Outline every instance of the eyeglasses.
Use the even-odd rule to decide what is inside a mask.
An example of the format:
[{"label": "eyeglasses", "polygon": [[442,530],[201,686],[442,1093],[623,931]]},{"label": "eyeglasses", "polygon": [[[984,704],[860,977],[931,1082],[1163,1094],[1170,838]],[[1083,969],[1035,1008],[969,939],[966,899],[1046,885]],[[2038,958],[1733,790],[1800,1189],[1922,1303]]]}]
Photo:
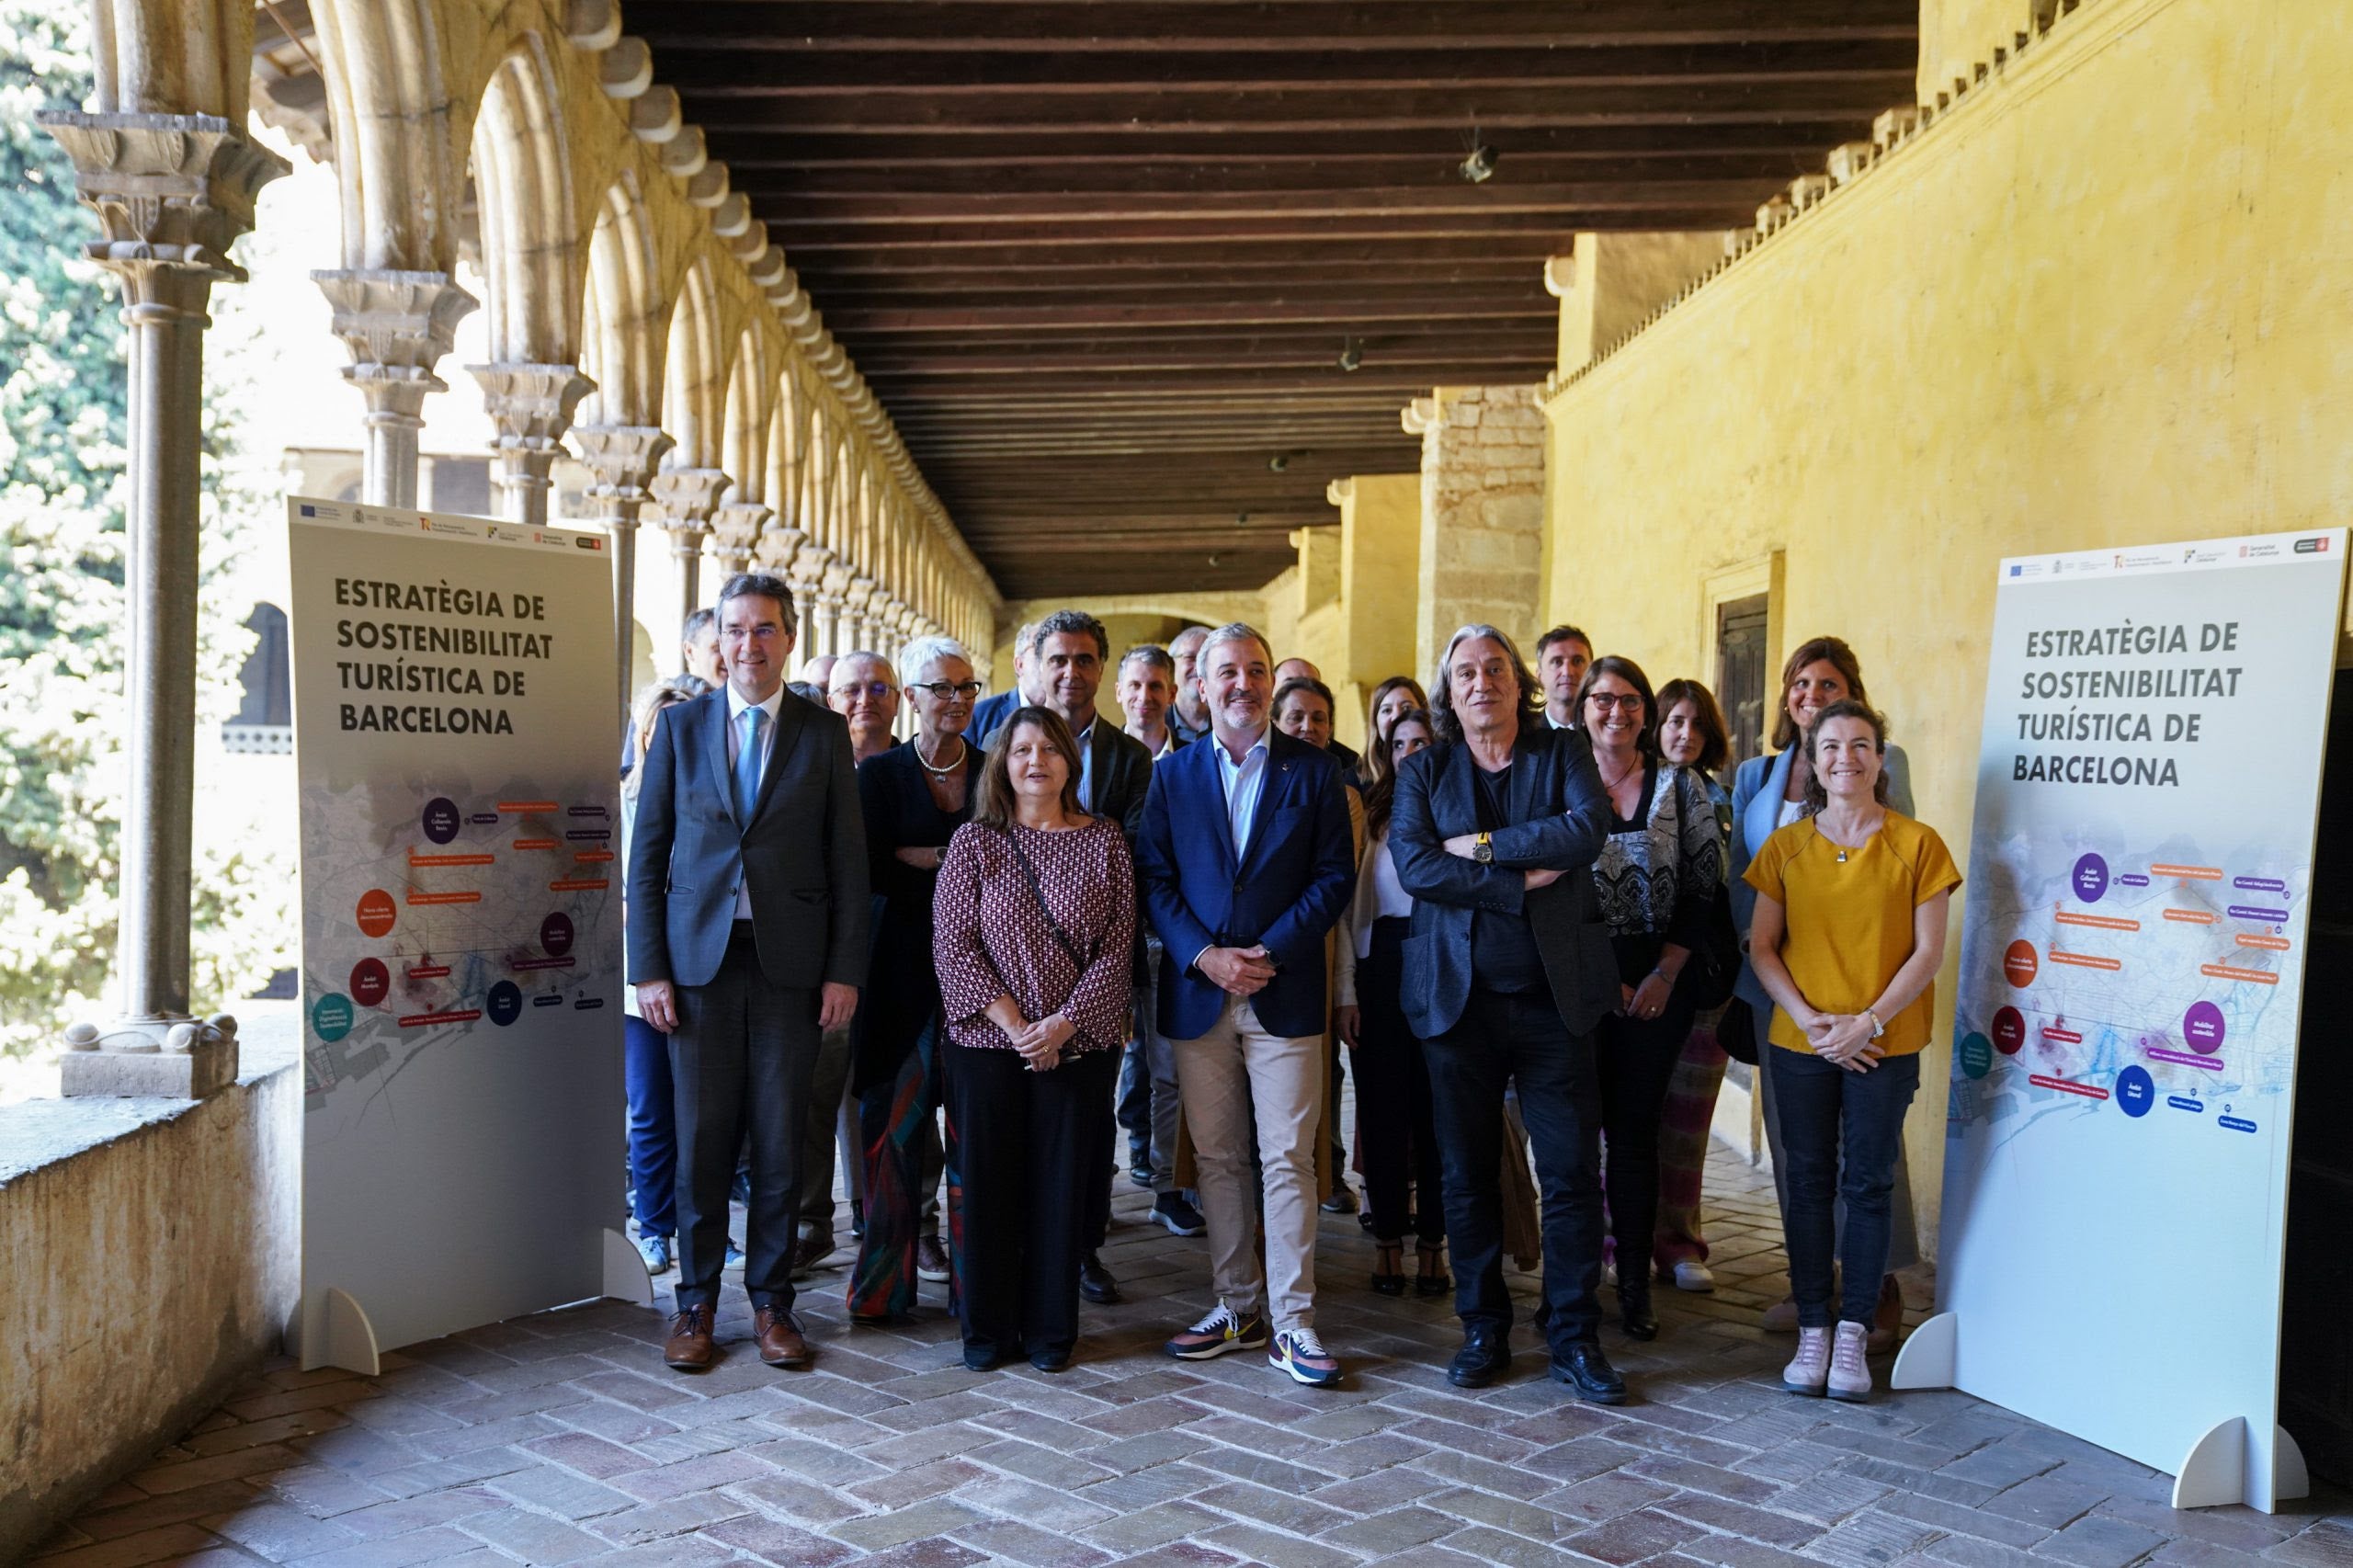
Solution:
[{"label": "eyeglasses", "polygon": [[1643,699],[1639,693],[1627,693],[1616,694],[1595,692],[1586,697],[1587,702],[1606,711],[1614,706],[1629,712],[1639,712],[1643,706]]},{"label": "eyeglasses", "polygon": [[969,700],[977,697],[983,688],[983,684],[976,679],[961,682],[908,683],[909,691],[927,694],[936,700],[946,701],[952,698]]},{"label": "eyeglasses", "polygon": [[889,697],[894,689],[889,683],[878,680],[867,683],[833,687],[830,691],[831,696],[836,698],[847,698],[864,695],[879,700]]}]

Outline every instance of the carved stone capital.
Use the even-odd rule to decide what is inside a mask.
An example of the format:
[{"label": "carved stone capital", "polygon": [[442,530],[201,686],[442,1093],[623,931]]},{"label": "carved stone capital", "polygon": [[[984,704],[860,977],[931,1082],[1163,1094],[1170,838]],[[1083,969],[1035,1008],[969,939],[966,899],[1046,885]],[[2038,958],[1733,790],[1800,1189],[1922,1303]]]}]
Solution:
[{"label": "carved stone capital", "polygon": [[872,578],[861,574],[853,576],[847,582],[843,597],[843,603],[848,613],[862,619],[867,616],[870,605],[873,602],[877,585]]},{"label": "carved stone capital", "polygon": [[710,548],[714,557],[729,573],[748,569],[767,522],[775,515],[769,507],[756,503],[733,503],[721,506],[714,512]]},{"label": "carved stone capital", "polygon": [[607,504],[608,510],[634,526],[638,508],[652,499],[651,484],[662,458],[675,447],[675,440],[660,427],[602,424],[574,426],[570,436],[593,480],[587,494]]},{"label": "carved stone capital", "polygon": [[672,469],[654,474],[649,488],[657,515],[654,520],[661,527],[675,531],[691,531],[699,536],[708,531],[722,494],[734,482],[722,470],[713,469]]},{"label": "carved stone capital", "polygon": [[237,125],[216,116],[45,111],[36,118],[66,152],[74,167],[77,196],[99,219],[103,237],[85,244],[88,257],[123,278],[130,302],[188,309],[201,310],[204,291],[213,280],[244,280],[245,273],[227,257],[235,238],[254,226],[256,194],[264,183],[290,172],[284,159],[246,139]]},{"label": "carved stone capital", "polygon": [[465,367],[483,388],[484,406],[497,431],[496,448],[503,453],[543,454],[551,460],[559,451],[575,408],[595,385],[574,366],[507,362]]},{"label": "carved stone capital", "polygon": [[789,579],[797,594],[813,597],[823,593],[824,584],[835,559],[833,551],[820,543],[804,542],[795,552],[788,570]]},{"label": "carved stone capital", "polygon": [[448,390],[433,369],[452,346],[457,324],[479,303],[446,273],[381,269],[314,270],[311,276],[332,305],[331,331],[344,345],[351,359],[342,373],[363,395],[371,416],[417,417],[425,394]]},{"label": "carved stone capital", "polygon": [[853,570],[849,563],[838,559],[832,559],[825,565],[821,592],[825,598],[836,603],[842,602],[850,586]]},{"label": "carved stone capital", "polygon": [[801,580],[795,570],[797,559],[808,539],[804,531],[783,521],[779,515],[772,515],[762,529],[754,550],[753,561],[764,569],[786,575],[799,595]]}]

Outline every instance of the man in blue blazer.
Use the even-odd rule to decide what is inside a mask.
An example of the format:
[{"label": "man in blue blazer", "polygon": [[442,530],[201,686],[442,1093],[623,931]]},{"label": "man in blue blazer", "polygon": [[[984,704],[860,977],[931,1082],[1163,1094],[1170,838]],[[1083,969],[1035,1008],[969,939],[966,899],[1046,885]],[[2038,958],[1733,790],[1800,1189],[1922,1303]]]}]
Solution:
[{"label": "man in blue blazer", "polygon": [[975,706],[965,737],[967,742],[984,750],[1017,709],[1038,699],[1031,693],[1032,645],[1037,629],[1036,622],[1025,622],[1017,630],[1014,643],[1012,687],[982,699]]},{"label": "man in blue blazer", "polygon": [[[1325,938],[1354,890],[1354,846],[1342,771],[1330,755],[1272,728],[1272,656],[1261,634],[1237,622],[1209,633],[1197,664],[1211,720],[1211,737],[1166,756],[1154,767],[1134,849],[1138,878],[1148,919],[1165,947],[1158,989],[1159,1024],[1176,1056],[1180,1101],[1195,1150],[1219,1306],[1165,1346],[1179,1358],[1200,1359],[1267,1345],[1273,1318],[1272,1364],[1303,1384],[1331,1386],[1342,1372],[1313,1330],[1314,1141],[1324,1104],[1328,987]],[[1253,1132],[1264,1181],[1265,1270],[1254,1254],[1259,1211],[1250,1187]]]},{"label": "man in blue blazer", "polygon": [[794,642],[790,588],[771,574],[737,574],[722,588],[718,608],[727,685],[660,714],[642,768],[627,878],[627,964],[645,1020],[668,1036],[677,1124],[679,1276],[665,1362],[684,1371],[709,1368],[737,1153],[748,1127],[751,1158],[745,1273],[759,1356],[771,1366],[805,1366],[811,1354],[791,1310],[796,1197],[804,1113],[823,1030],[848,1024],[868,960],[869,882],[862,816],[845,722],[784,689],[784,673]]},{"label": "man in blue blazer", "polygon": [[1426,1046],[1464,1342],[1448,1374],[1458,1387],[1486,1387],[1507,1367],[1513,1307],[1502,1275],[1501,1161],[1522,1156],[1503,1145],[1503,1094],[1514,1084],[1533,1149],[1541,1203],[1544,1285],[1537,1326],[1549,1339],[1553,1374],[1589,1402],[1622,1403],[1627,1388],[1597,1344],[1603,1221],[1598,1156],[1600,1105],[1593,1027],[1620,1001],[1618,968],[1589,871],[1615,816],[1584,736],[1549,727],[1536,682],[1507,636],[1489,625],[1470,625],[1450,640],[1432,695],[1433,721],[1444,743],[1408,759],[1398,777],[1389,838],[1401,886],[1415,899],[1412,930],[1403,948],[1402,998],[1408,1023]]}]

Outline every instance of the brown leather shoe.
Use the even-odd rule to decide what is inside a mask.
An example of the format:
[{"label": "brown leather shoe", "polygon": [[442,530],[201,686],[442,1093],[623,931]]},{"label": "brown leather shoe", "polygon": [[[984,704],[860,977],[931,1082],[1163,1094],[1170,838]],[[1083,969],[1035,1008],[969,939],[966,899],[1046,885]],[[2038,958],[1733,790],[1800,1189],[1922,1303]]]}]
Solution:
[{"label": "brown leather shoe", "polygon": [[812,1353],[790,1310],[769,1307],[756,1308],[754,1318],[755,1337],[760,1359],[767,1365],[793,1369],[804,1368],[812,1361]]},{"label": "brown leather shoe", "polygon": [[707,1303],[676,1312],[670,1322],[670,1336],[665,1345],[664,1358],[667,1367],[683,1371],[707,1370],[714,1361],[713,1335],[715,1325],[715,1307]]}]

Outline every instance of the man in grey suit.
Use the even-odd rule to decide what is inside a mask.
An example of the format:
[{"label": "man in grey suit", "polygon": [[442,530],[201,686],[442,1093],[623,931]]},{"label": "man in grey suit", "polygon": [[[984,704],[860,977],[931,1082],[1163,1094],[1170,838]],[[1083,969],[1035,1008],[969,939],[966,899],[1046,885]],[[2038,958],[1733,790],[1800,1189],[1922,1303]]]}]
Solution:
[{"label": "man in grey suit", "polygon": [[794,637],[790,590],[775,575],[739,573],[722,586],[717,608],[727,686],[660,715],[643,765],[627,888],[628,970],[646,1021],[668,1035],[678,1132],[678,1284],[665,1363],[684,1371],[709,1368],[737,1151],[747,1127],[751,1152],[745,1274],[760,1358],[772,1366],[803,1367],[811,1355],[791,1310],[796,1188],[803,1119],[822,1031],[850,1021],[867,960],[869,884],[862,818],[845,722],[783,689]]},{"label": "man in grey suit", "polygon": [[1536,1323],[1550,1342],[1552,1374],[1588,1402],[1622,1403],[1627,1389],[1597,1343],[1603,1221],[1598,1157],[1600,1103],[1593,1028],[1620,999],[1617,963],[1589,871],[1615,816],[1585,736],[1548,727],[1537,683],[1507,636],[1489,625],[1469,625],[1449,641],[1432,695],[1432,719],[1445,743],[1409,758],[1398,775],[1390,840],[1401,886],[1415,899],[1412,930],[1403,948],[1402,998],[1409,1025],[1426,1046],[1464,1342],[1448,1374],[1458,1387],[1485,1387],[1506,1369],[1513,1307],[1503,1278],[1500,1175],[1505,1157],[1503,1097],[1511,1084],[1530,1135],[1541,1202],[1544,1281]]}]

